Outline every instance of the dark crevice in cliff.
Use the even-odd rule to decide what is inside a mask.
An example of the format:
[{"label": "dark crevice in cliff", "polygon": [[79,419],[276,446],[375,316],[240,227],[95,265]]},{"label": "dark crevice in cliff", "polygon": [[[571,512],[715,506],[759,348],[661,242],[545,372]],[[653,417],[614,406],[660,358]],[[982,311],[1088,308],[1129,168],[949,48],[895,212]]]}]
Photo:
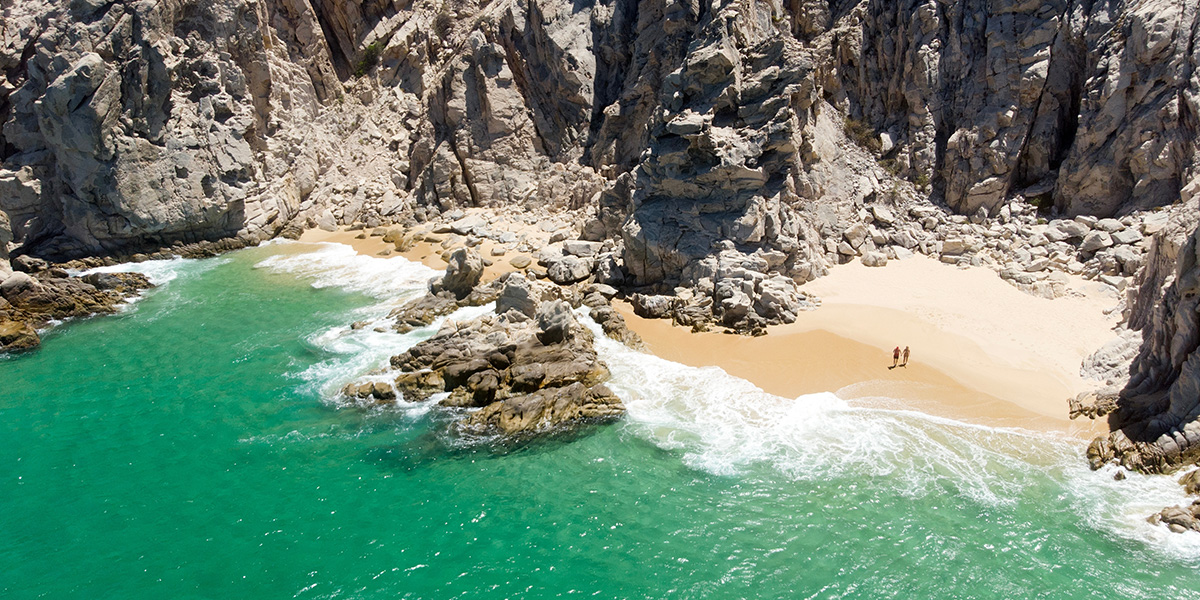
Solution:
[{"label": "dark crevice in cliff", "polygon": [[[942,174],[944,170],[949,138],[957,128],[957,123],[950,110],[944,109],[939,112],[933,112],[932,116],[935,128],[933,176],[931,180],[932,197],[945,200],[946,182]],[[939,80],[943,82],[943,86],[938,92],[941,97],[943,107],[949,106],[953,91],[957,86],[957,71],[947,71],[946,61],[939,61]],[[939,38],[944,41],[950,38],[951,18],[958,17],[957,25],[961,30],[961,9],[956,16],[949,13],[954,7],[939,3],[936,9],[939,14]]]},{"label": "dark crevice in cliff", "polygon": [[[592,111],[588,126],[587,135],[583,145],[583,160],[585,164],[595,162],[587,159],[593,156],[593,151],[605,119],[605,109],[620,99],[625,81],[634,61],[632,50],[640,4],[637,0],[614,0],[611,20],[608,24],[597,23],[594,16],[591,25],[592,47],[595,52],[596,70],[593,80],[593,94]],[[600,165],[590,164],[598,169]]]},{"label": "dark crevice in cliff", "polygon": [[557,162],[578,146],[576,138],[589,120],[591,107],[581,93],[578,83],[573,82],[573,69],[578,67],[576,59],[556,43],[546,28],[546,20],[538,3],[530,1],[523,28],[512,27],[503,37],[502,43],[506,50],[506,57],[518,88],[531,110],[530,116],[547,155]]},{"label": "dark crevice in cliff", "polygon": [[1072,35],[1072,24],[1066,15],[1050,45],[1051,51],[1048,63],[1046,80],[1033,110],[1033,115],[1016,159],[1007,194],[1013,194],[1040,183],[1053,182],[1061,166],[1066,159],[1074,142],[1078,127],[1087,50],[1082,39]]},{"label": "dark crevice in cliff", "polygon": [[460,167],[464,180],[463,182],[470,195],[472,206],[480,206],[480,200],[476,188],[474,184],[473,177],[463,156],[457,145],[451,141],[450,147]]},{"label": "dark crevice in cliff", "polygon": [[322,2],[309,0],[325,40],[329,48],[331,61],[334,67],[337,77],[342,81],[348,80],[351,74],[350,66],[345,58],[346,54],[340,43],[328,16],[324,10]]}]

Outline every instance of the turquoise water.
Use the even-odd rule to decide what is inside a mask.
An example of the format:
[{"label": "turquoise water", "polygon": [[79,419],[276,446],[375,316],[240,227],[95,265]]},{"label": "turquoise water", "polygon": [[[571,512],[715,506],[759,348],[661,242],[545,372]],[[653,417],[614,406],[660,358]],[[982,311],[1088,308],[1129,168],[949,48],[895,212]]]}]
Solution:
[{"label": "turquoise water", "polygon": [[431,272],[400,259],[357,258],[345,247],[275,244],[201,261],[169,261],[136,265],[162,283],[122,314],[67,323],[48,332],[41,351],[0,360],[0,597],[13,598],[644,598],[1200,598],[1200,534],[1171,535],[1144,522],[1145,515],[1185,499],[1170,479],[1134,476],[1123,482],[1087,470],[1080,443],[846,403],[831,394],[777,399],[715,369],[686,368],[604,342],[600,349],[630,410],[627,419],[575,439],[506,450],[465,446],[443,433],[446,414],[425,404],[380,411],[338,406],[334,399],[339,388],[432,332],[401,335],[346,327],[351,321],[382,319],[397,296],[414,293]]}]

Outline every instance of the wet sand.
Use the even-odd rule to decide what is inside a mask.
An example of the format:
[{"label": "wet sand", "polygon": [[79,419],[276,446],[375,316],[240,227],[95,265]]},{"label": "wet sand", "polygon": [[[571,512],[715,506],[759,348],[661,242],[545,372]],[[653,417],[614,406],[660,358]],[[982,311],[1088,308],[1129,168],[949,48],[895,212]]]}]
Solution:
[{"label": "wet sand", "polygon": [[[1103,312],[1117,303],[1115,294],[1096,283],[1072,280],[1073,295],[1052,300],[1033,297],[1002,281],[994,272],[982,268],[960,269],[919,256],[871,269],[856,262],[833,268],[828,276],[806,284],[804,289],[822,298],[821,308],[801,313],[794,324],[771,327],[767,336],[749,337],[718,333],[695,333],[666,321],[638,318],[626,302],[615,303],[633,330],[643,337],[651,353],[690,366],[717,366],[773,394],[789,398],[828,390],[857,405],[914,410],[994,426],[1012,426],[1089,438],[1105,430],[1103,422],[1067,419],[1067,399],[1095,384],[1079,378],[1079,365],[1083,358],[1112,338],[1117,317]],[[309,230],[300,241],[345,243],[372,257],[393,246],[379,237],[355,238],[362,232]],[[436,269],[445,268],[440,245],[422,242],[400,255]],[[517,253],[491,257],[490,241],[478,248],[493,264],[484,273],[489,279],[511,269],[508,261]],[[908,345],[913,351],[908,366],[892,369],[891,349]]]}]

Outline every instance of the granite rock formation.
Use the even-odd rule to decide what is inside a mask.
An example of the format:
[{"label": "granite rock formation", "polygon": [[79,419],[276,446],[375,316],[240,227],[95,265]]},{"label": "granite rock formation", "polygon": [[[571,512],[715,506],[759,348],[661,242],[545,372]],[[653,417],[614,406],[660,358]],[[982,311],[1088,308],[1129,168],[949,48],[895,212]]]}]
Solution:
[{"label": "granite rock formation", "polygon": [[1113,459],[1130,468],[1155,472],[1169,471],[1180,466],[1200,461],[1200,226],[1199,198],[1188,199],[1154,238],[1146,263],[1130,296],[1129,328],[1141,331],[1142,345],[1130,368],[1130,378],[1107,414],[1112,434],[1094,441],[1088,452],[1094,467]]},{"label": "granite rock formation", "polygon": [[[501,287],[494,312],[468,322],[446,321],[433,337],[390,359],[393,371],[371,376],[371,380],[347,385],[342,394],[357,404],[385,405],[399,401],[416,402],[440,395],[439,406],[464,410],[454,427],[459,434],[475,438],[523,439],[577,429],[589,424],[612,420],[625,412],[622,403],[604,384],[610,373],[595,353],[593,333],[577,321],[571,304],[562,298],[571,291],[544,282],[532,282],[516,272],[494,281]],[[590,290],[583,300],[576,294],[571,297],[587,304],[607,335],[631,344],[639,343],[600,291]]]},{"label": "granite rock formation", "polygon": [[1200,13],[1194,3],[1167,1],[1141,2],[1077,2],[1066,0],[1033,3],[969,1],[946,3],[918,0],[888,2],[877,0],[850,5],[817,40],[836,56],[828,90],[850,116],[887,135],[884,152],[902,172],[928,175],[950,206],[967,215],[982,207],[992,211],[1013,193],[1053,202],[1063,214],[1107,216],[1174,203],[1183,184],[1196,174],[1196,133],[1200,123],[1200,53],[1197,49]]},{"label": "granite rock formation", "polygon": [[[861,221],[863,205],[928,194],[964,215],[995,214],[1017,196],[1065,215],[1115,216],[1172,203],[1195,172],[1198,103],[1197,8],[1183,2],[1048,2],[817,1],[798,3],[567,1],[438,2],[307,0],[32,1],[4,8],[0,93],[0,202],[21,252],[55,257],[115,253],[237,235],[248,241],[279,234],[286,227],[421,221],[464,206],[554,207],[592,212],[577,234],[620,242],[613,252],[625,284],[661,292],[708,289],[689,267],[730,249],[747,256],[782,253],[765,274],[802,284],[843,259],[841,232]],[[788,314],[755,290],[750,299],[760,321],[782,322]],[[712,297],[718,321],[725,298]]]},{"label": "granite rock formation", "polygon": [[0,270],[0,352],[30,350],[39,346],[41,342],[37,330],[52,321],[112,313],[129,298],[152,286],[148,279],[140,273],[93,273],[81,277],[73,276],[63,269],[38,260],[18,260],[17,265],[21,270],[5,273]]}]

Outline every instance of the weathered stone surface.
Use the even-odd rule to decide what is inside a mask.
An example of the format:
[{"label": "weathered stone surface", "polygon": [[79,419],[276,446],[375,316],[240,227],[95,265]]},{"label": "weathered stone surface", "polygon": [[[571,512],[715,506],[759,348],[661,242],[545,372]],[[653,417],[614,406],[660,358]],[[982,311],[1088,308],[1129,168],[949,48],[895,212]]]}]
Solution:
[{"label": "weathered stone surface", "polygon": [[542,344],[547,346],[560,343],[570,338],[574,329],[578,329],[578,324],[575,319],[568,304],[560,300],[543,303],[539,306],[536,315],[536,320],[538,327],[537,338]]},{"label": "weathered stone surface", "polygon": [[[395,380],[395,389],[408,401],[424,400],[435,393],[450,392],[443,406],[483,408],[460,419],[454,427],[463,435],[518,438],[549,433],[615,418],[625,411],[620,401],[602,384],[609,376],[607,368],[595,355],[592,332],[577,323],[569,305],[559,299],[537,303],[532,321],[521,312],[507,310],[501,315],[487,315],[472,322],[449,324],[434,336],[390,360],[392,367],[403,371]],[[522,287],[520,275],[509,276],[506,287]],[[593,294],[595,301],[611,310],[601,295]]]},{"label": "weathered stone surface", "polygon": [[465,298],[480,281],[484,268],[483,259],[475,249],[469,248],[461,248],[452,252],[440,286],[460,299]]},{"label": "weathered stone surface", "polygon": [[6,352],[28,350],[38,347],[40,343],[40,339],[34,327],[29,322],[0,318],[0,351]]},{"label": "weathered stone surface", "polygon": [[885,267],[888,261],[887,256],[879,252],[869,252],[861,258],[863,265],[870,267]]},{"label": "weathered stone surface", "polygon": [[1108,233],[1101,231],[1092,231],[1085,236],[1079,248],[1085,252],[1094,252],[1106,248],[1111,247],[1113,243],[1112,237]]},{"label": "weathered stone surface", "polygon": [[587,279],[591,274],[594,264],[591,258],[581,258],[574,256],[565,256],[552,262],[547,265],[547,275],[551,281],[560,285],[569,285]]},{"label": "weathered stone surface", "polygon": [[639,317],[656,319],[670,317],[672,312],[675,299],[672,296],[660,295],[635,294],[629,298],[635,312]]},{"label": "weathered stone surface", "polygon": [[1123,208],[1170,205],[1177,199],[1180,185],[1195,168],[1195,124],[1180,130],[1173,125],[1176,114],[1196,114],[1197,96],[1175,91],[1198,88],[1195,53],[1197,10],[1163,0],[1132,5],[1081,5],[1063,0],[1033,4],[971,0],[933,9],[919,1],[893,2],[867,0],[835,22],[817,42],[827,44],[837,66],[838,81],[826,85],[853,118],[866,120],[873,131],[888,132],[895,164],[944,183],[946,202],[964,214],[973,214],[980,206],[994,212],[1010,193],[1024,191],[1027,197],[1052,197],[1056,207],[1068,214],[1115,215]]},{"label": "weathered stone surface", "polygon": [[1200,208],[1192,200],[1173,213],[1169,222],[1155,237],[1130,297],[1129,328],[1141,331],[1142,346],[1131,367],[1131,375],[1108,421],[1113,432],[1109,437],[1128,438],[1137,446],[1132,461],[1152,465],[1148,470],[1164,470],[1173,466],[1200,461],[1200,226]]},{"label": "weathered stone surface", "polygon": [[406,333],[416,328],[430,325],[439,317],[447,315],[457,310],[460,306],[454,295],[449,292],[442,292],[437,294],[428,294],[415,299],[392,311],[388,317],[395,320],[395,330],[401,333]]},{"label": "weathered stone surface", "polygon": [[522,275],[514,274],[506,278],[497,301],[496,313],[502,315],[508,311],[513,310],[526,316],[532,318],[536,315],[538,306],[540,302],[540,293],[535,290],[535,284]]}]

